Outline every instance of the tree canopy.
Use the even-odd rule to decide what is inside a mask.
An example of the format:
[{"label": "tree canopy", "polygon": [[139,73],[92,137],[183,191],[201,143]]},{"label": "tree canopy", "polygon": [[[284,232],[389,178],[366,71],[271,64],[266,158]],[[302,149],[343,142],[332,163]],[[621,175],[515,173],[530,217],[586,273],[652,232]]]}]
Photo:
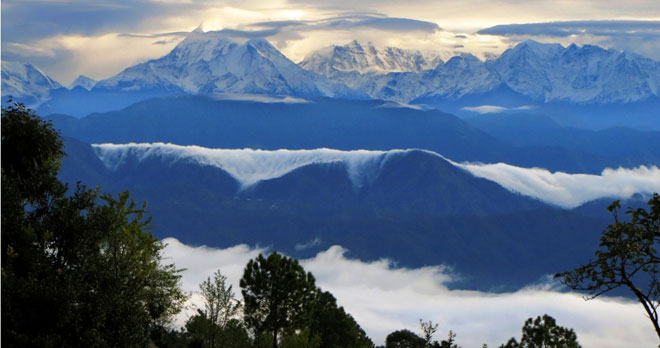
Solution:
[{"label": "tree canopy", "polygon": [[2,110],[2,335],[4,347],[146,347],[154,328],[165,323],[172,314],[178,311],[184,296],[178,285],[180,276],[173,265],[162,265],[160,253],[164,245],[148,232],[150,219],[145,217],[144,206],[138,207],[125,192],[116,198],[79,185],[70,192],[56,177],[63,154],[61,138],[51,125],[21,105],[14,104]]},{"label": "tree canopy", "polygon": [[546,314],[541,317],[540,316],[534,319],[530,318],[525,322],[522,331],[522,336],[519,343],[515,338],[511,338],[505,345],[500,346],[500,348],[580,348],[575,332],[571,329],[565,328],[557,325],[555,319]]},{"label": "tree canopy", "polygon": [[268,332],[272,335],[272,346],[276,348],[278,343],[278,335],[285,330],[293,330],[303,328],[309,323],[318,294],[314,278],[311,273],[306,273],[297,260],[286,257],[274,251],[266,258],[261,254],[255,259],[249,261],[246,267],[240,283],[244,300],[244,318],[247,325],[258,335]]}]

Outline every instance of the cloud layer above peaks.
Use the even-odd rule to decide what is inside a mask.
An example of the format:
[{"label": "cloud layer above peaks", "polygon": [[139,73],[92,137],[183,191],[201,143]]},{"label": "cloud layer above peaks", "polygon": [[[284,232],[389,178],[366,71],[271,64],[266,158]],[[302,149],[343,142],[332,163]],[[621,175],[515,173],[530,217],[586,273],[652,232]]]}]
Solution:
[{"label": "cloud layer above peaks", "polygon": [[[440,324],[435,339],[444,339],[447,331],[452,330],[458,334],[457,343],[465,347],[480,347],[484,342],[495,348],[513,336],[519,338],[521,328],[525,319],[547,313],[557,319],[559,325],[574,328],[583,347],[588,348],[609,348],[629,346],[650,347],[657,343],[653,330],[640,305],[627,300],[606,298],[585,302],[579,294],[557,292],[546,286],[529,287],[513,293],[500,294],[448,289],[445,285],[453,279],[450,271],[442,266],[431,266],[415,269],[399,268],[390,260],[367,262],[347,257],[348,251],[339,246],[334,246],[310,259],[302,260],[302,265],[315,276],[318,285],[324,290],[330,291],[363,328],[377,345],[383,344],[385,336],[393,331],[406,328],[419,333],[418,319],[431,320]],[[183,273],[183,286],[185,291],[198,291],[198,284],[218,269],[227,276],[236,293],[240,293],[238,283],[247,261],[268,250],[241,245],[225,249],[188,246],[168,237],[164,242],[168,244],[164,251],[165,261],[186,269]]]}]

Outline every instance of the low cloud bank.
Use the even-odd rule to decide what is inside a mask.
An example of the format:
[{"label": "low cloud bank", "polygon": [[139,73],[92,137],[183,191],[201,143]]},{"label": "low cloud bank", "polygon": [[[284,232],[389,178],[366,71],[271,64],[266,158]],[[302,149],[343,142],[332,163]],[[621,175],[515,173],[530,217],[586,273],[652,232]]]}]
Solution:
[{"label": "low cloud bank", "polygon": [[[654,347],[658,341],[639,303],[615,298],[603,298],[585,302],[579,294],[554,292],[550,287],[529,287],[513,293],[498,294],[474,291],[450,290],[444,285],[452,279],[450,270],[442,266],[431,266],[414,269],[396,267],[391,260],[365,262],[347,257],[347,250],[339,246],[334,246],[312,258],[302,261],[303,267],[314,274],[320,287],[331,292],[377,344],[383,344],[386,334],[404,327],[419,333],[418,319],[432,320],[440,324],[435,339],[443,339],[449,329],[458,334],[457,342],[464,347],[480,347],[483,342],[495,348],[513,336],[519,338],[522,325],[527,318],[547,313],[556,319],[560,325],[574,328],[583,348]],[[248,260],[267,250],[240,245],[224,249],[189,246],[169,237],[163,241],[168,244],[164,251],[165,262],[173,262],[180,268],[184,268],[182,284],[185,291],[198,291],[198,284],[218,268],[226,276],[240,299],[239,279]],[[184,322],[186,314],[177,320],[179,324]],[[199,296],[195,295],[193,301],[199,304]]]},{"label": "low cloud bank", "polygon": [[491,164],[481,164],[463,163],[458,165],[476,176],[494,181],[512,191],[536,198],[566,208],[572,208],[588,201],[606,197],[619,198],[628,198],[637,192],[647,193],[660,192],[660,168],[654,166],[650,167],[642,166],[631,169],[622,168],[614,169],[604,169],[600,175],[582,174],[571,174],[560,172],[553,172],[540,168],[522,168],[503,163]]},{"label": "low cloud bank", "polygon": [[473,112],[481,114],[495,113],[499,113],[517,111],[524,111],[533,109],[533,107],[524,105],[519,107],[511,108],[504,107],[500,106],[490,105],[480,105],[482,106],[468,107],[463,107],[462,110]]}]

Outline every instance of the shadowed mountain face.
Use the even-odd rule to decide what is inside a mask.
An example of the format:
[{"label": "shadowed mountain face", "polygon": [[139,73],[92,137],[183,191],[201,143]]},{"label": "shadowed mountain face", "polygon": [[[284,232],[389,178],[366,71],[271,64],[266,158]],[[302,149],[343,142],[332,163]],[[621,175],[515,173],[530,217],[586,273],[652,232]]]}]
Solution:
[{"label": "shadowed mountain face", "polygon": [[[358,163],[349,159],[303,165],[246,187],[241,181],[252,173],[249,166],[238,172],[231,166],[226,170],[194,157],[161,152],[123,151],[110,159],[109,151],[103,154],[84,143],[68,138],[61,177],[68,182],[80,181],[89,185],[101,184],[104,190],[114,192],[129,189],[137,201],[149,201],[148,210],[156,222],[153,230],[158,237],[175,237],[186,243],[225,247],[241,243],[268,245],[297,257],[307,257],[334,244],[339,244],[349,249],[352,255],[363,259],[394,258],[406,267],[445,263],[453,266],[465,279],[455,286],[471,288],[509,290],[536,280],[545,274],[573,266],[582,261],[582,250],[594,248],[604,219],[551,208],[537,201],[511,193],[493,182],[477,178],[436,155],[417,150],[382,154]],[[320,244],[308,249],[295,248],[318,237]]]}]

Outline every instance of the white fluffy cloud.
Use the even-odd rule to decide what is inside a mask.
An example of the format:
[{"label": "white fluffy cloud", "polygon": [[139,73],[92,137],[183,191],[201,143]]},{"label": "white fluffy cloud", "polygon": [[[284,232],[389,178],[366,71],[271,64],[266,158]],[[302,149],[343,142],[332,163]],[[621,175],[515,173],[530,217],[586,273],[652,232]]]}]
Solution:
[{"label": "white fluffy cloud", "polygon": [[[548,288],[532,287],[515,292],[502,294],[448,289],[445,284],[452,278],[443,266],[431,266],[415,269],[399,268],[390,260],[366,262],[346,257],[346,250],[338,246],[334,246],[314,257],[302,261],[303,266],[314,274],[320,287],[331,292],[377,344],[382,344],[386,335],[395,330],[406,328],[419,332],[417,319],[431,320],[440,324],[436,339],[442,339],[449,329],[458,333],[458,343],[464,347],[480,347],[483,342],[495,348],[513,336],[519,337],[524,319],[547,313],[555,318],[560,325],[574,328],[584,348],[651,347],[658,343],[653,330],[640,305],[628,300],[609,298],[584,301],[579,294],[558,292]],[[165,240],[164,256],[181,268],[186,268],[183,274],[183,288],[188,291],[196,291],[199,283],[219,268],[236,290],[244,267],[248,260],[267,250],[241,245],[225,249],[189,246],[170,238]]]}]

